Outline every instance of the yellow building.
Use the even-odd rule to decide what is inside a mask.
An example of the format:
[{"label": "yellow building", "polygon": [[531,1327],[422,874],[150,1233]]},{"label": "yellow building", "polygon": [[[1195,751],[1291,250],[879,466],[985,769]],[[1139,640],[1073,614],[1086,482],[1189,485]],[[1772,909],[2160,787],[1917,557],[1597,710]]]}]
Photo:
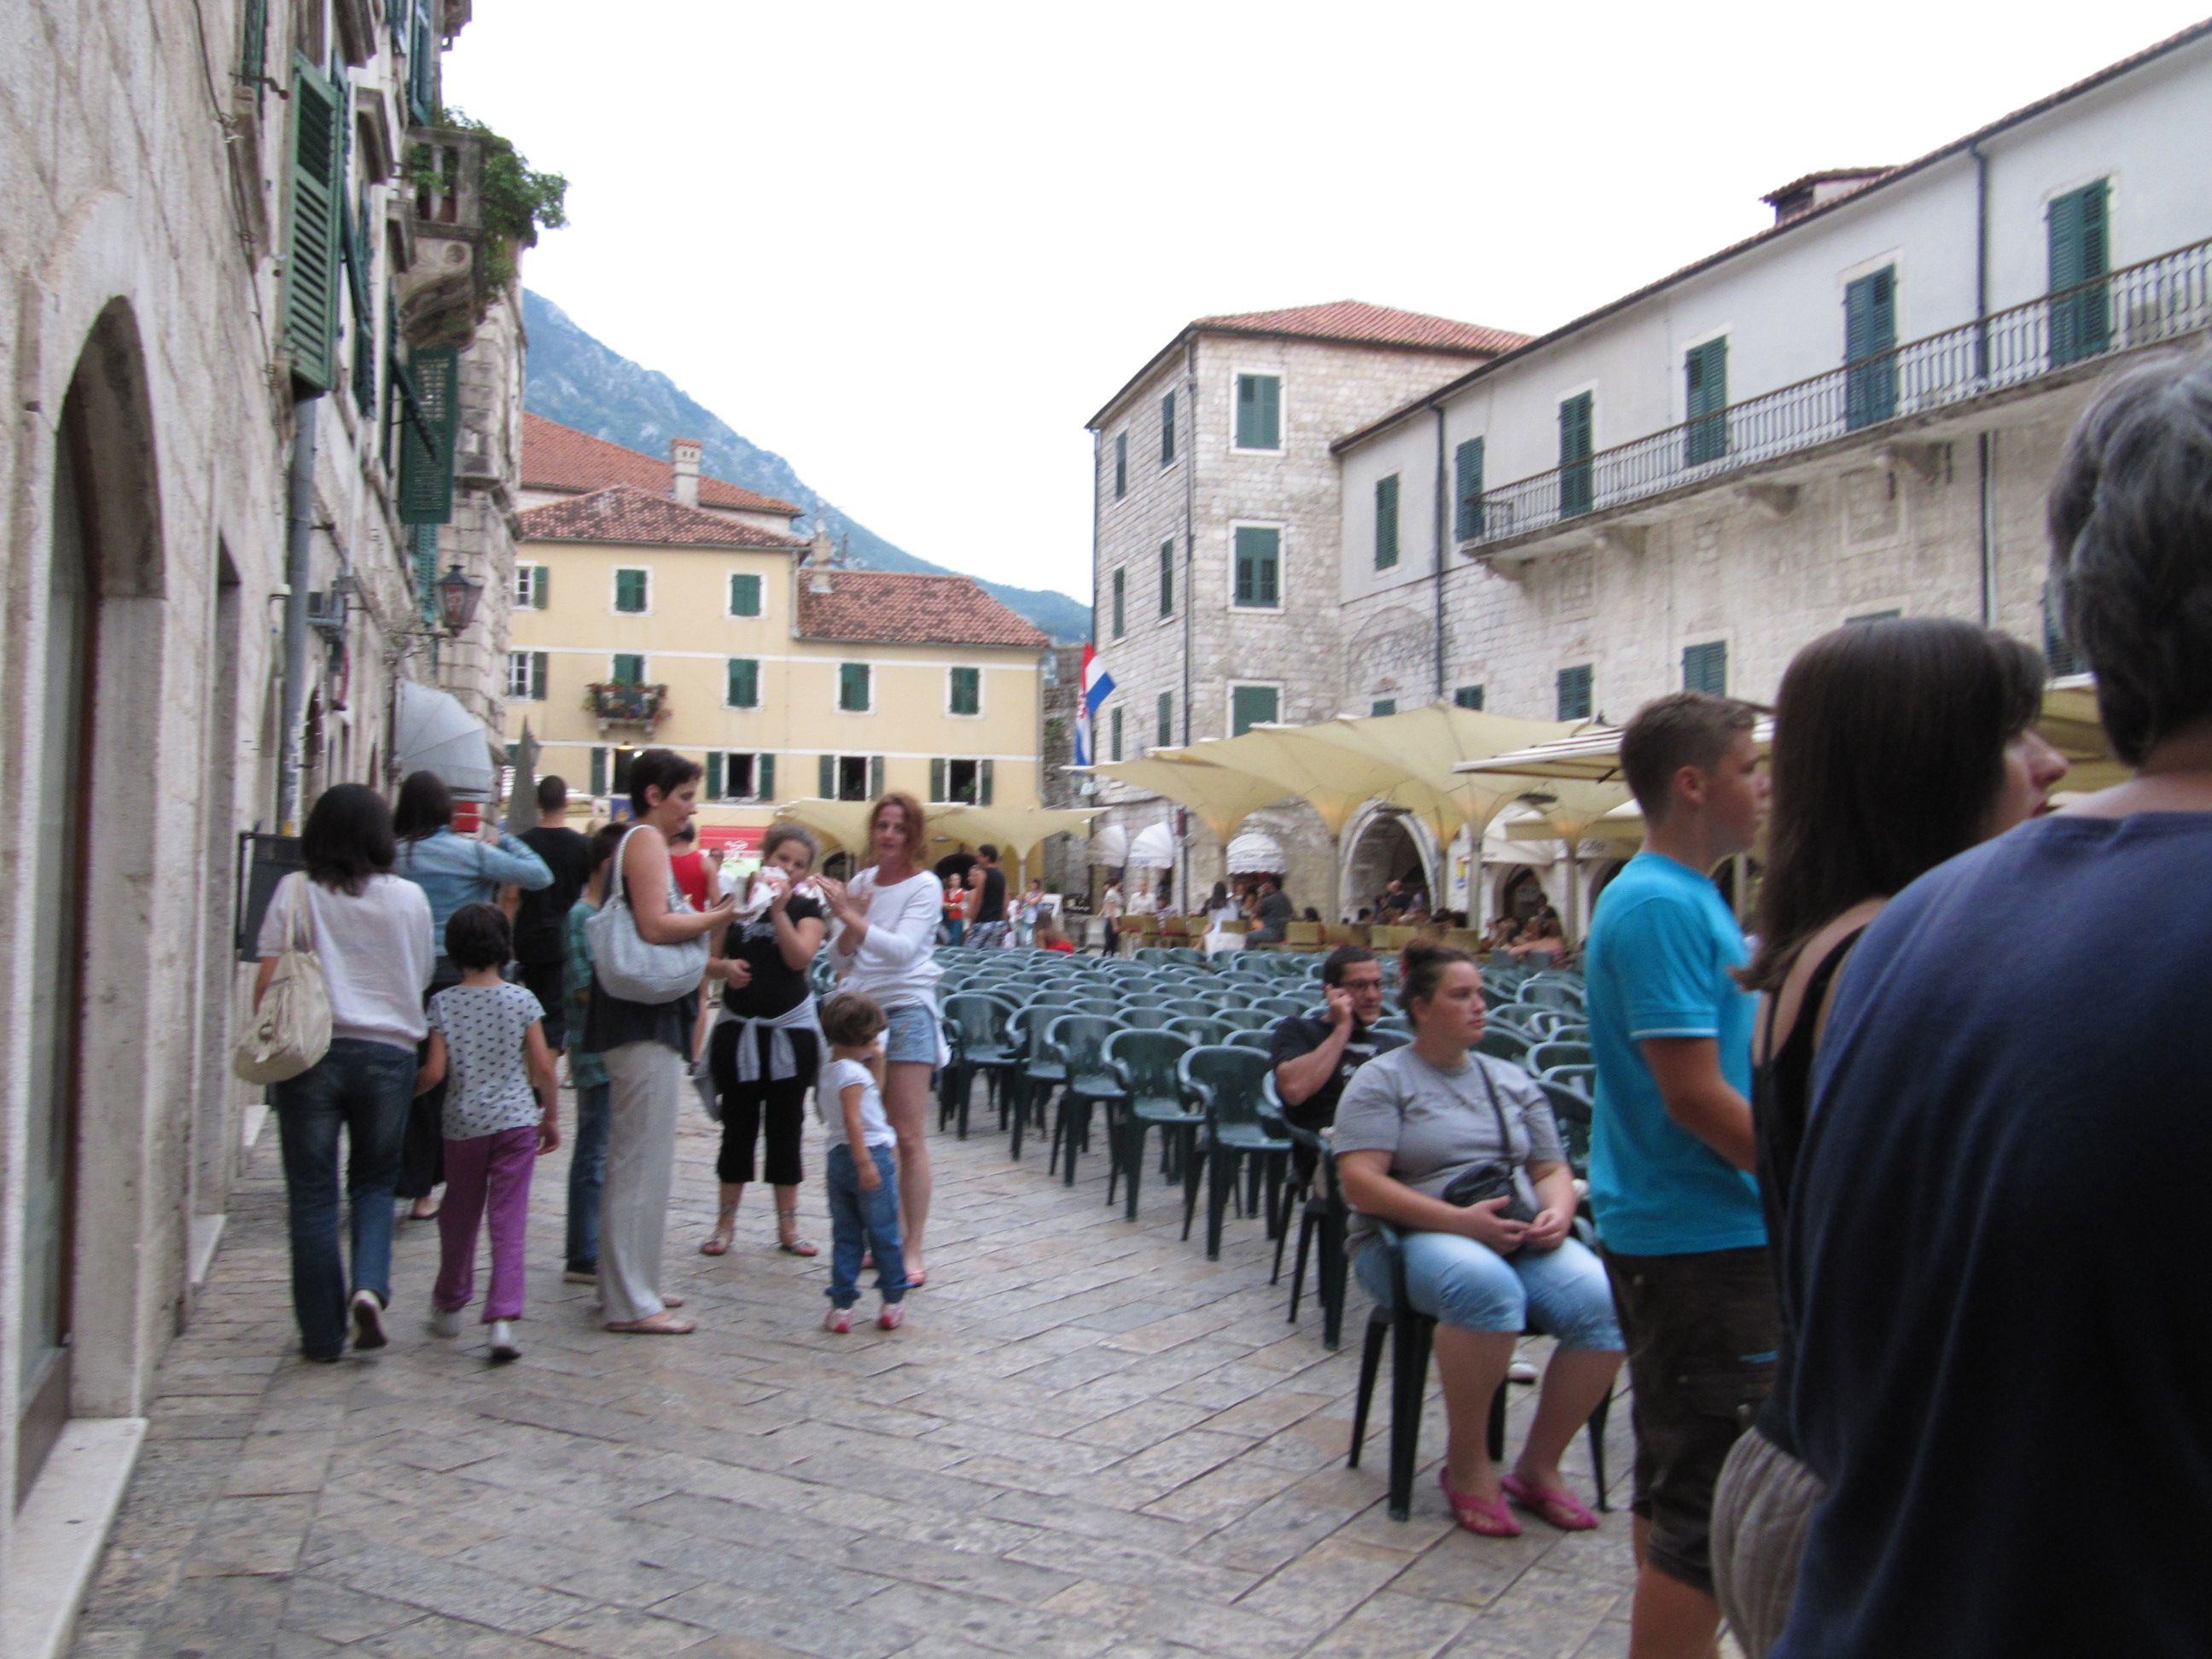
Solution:
[{"label": "yellow building", "polygon": [[666,464],[533,417],[526,435],[525,500],[539,501],[520,514],[507,711],[511,741],[526,721],[542,746],[538,771],[562,776],[602,814],[625,789],[628,758],[642,747],[665,746],[699,758],[708,769],[700,822],[709,844],[753,846],[778,801],[815,796],[854,800],[899,788],[933,804],[1038,805],[1042,634],[967,577],[860,570],[836,564],[823,537],[810,544],[766,526],[800,511],[697,474],[697,447],[678,440]]}]

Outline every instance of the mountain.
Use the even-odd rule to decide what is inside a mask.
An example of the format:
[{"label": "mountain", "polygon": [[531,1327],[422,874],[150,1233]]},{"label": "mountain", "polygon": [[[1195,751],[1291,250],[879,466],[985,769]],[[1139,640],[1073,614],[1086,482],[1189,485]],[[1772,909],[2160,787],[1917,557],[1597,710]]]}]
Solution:
[{"label": "mountain", "polygon": [[[812,521],[846,544],[856,563],[883,570],[945,574],[946,568],[909,554],[848,515],[808,485],[782,456],[754,444],[678,387],[666,375],[625,359],[581,329],[554,303],[526,289],[523,312],[529,337],[526,406],[538,415],[645,453],[665,457],[671,436],[698,436],[703,442],[702,471],[760,493],[805,506]],[[1025,589],[984,580],[984,589],[1059,642],[1076,642],[1091,636],[1090,606],[1057,591]]]}]

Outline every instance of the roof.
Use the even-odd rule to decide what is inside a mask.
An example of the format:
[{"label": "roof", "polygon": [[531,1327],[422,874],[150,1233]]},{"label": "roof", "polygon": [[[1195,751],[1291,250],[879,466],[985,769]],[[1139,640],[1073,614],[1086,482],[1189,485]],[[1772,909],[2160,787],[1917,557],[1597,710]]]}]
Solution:
[{"label": "roof", "polygon": [[[889,643],[981,645],[1041,649],[1051,644],[1047,636],[965,575],[875,571],[809,566],[799,570],[797,635],[801,638]],[[814,592],[817,581],[827,583],[829,592]]]},{"label": "roof", "polygon": [[1524,346],[1531,337],[1504,330],[1350,300],[1285,309],[1204,317],[1188,325],[1091,417],[1087,426],[1097,428],[1128,393],[1193,336],[1202,334],[1311,340],[1321,343],[1455,356],[1494,356]]},{"label": "roof", "polygon": [[1882,190],[1956,155],[1971,154],[1984,141],[2050,112],[2173,52],[2212,36],[2212,21],[2199,22],[1911,161],[1878,173],[1860,188],[1840,194],[1787,220],[1771,225],[1589,312],[1402,405],[1330,445],[1339,453],[1525,356],[1575,334],[1670,287],[1831,214],[1859,205]]},{"label": "roof", "polygon": [[[621,483],[663,497],[673,498],[673,465],[668,459],[652,457],[530,413],[525,413],[521,483],[524,488],[584,493]],[[702,474],[699,481],[699,503],[704,507],[799,516],[807,509]]]},{"label": "roof", "polygon": [[796,551],[809,545],[801,539],[722,518],[627,483],[617,484],[524,511],[518,519],[521,539],[580,541],[742,548]]}]

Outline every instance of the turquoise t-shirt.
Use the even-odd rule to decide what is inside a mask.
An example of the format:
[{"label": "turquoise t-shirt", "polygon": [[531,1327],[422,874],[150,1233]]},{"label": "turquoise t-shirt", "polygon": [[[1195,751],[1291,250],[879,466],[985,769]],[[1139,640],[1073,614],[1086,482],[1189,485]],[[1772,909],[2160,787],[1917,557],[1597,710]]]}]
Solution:
[{"label": "turquoise t-shirt", "polygon": [[1748,1099],[1754,1000],[1729,976],[1747,957],[1742,933],[1711,879],[1663,854],[1639,853],[1607,887],[1595,910],[1586,951],[1588,1008],[1596,1084],[1589,1179],[1600,1237],[1613,1251],[1637,1255],[1670,1255],[1763,1246],[1766,1237],[1755,1182],[1669,1118],[1638,1043],[1652,1037],[1711,1037],[1717,1041],[1723,1077]]}]

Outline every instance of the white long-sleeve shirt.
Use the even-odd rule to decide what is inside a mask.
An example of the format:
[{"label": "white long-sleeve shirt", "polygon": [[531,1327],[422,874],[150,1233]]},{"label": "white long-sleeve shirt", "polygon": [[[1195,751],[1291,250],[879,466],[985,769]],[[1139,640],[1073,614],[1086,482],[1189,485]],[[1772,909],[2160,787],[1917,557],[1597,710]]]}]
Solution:
[{"label": "white long-sleeve shirt", "polygon": [[843,990],[866,994],[886,1009],[913,1004],[933,1005],[933,988],[942,971],[934,956],[936,933],[943,915],[943,890],[936,877],[926,869],[902,881],[880,888],[872,867],[855,875],[848,887],[853,902],[865,908],[868,926],[858,951],[848,954],[842,946],[846,930],[841,926],[833,944]]}]

